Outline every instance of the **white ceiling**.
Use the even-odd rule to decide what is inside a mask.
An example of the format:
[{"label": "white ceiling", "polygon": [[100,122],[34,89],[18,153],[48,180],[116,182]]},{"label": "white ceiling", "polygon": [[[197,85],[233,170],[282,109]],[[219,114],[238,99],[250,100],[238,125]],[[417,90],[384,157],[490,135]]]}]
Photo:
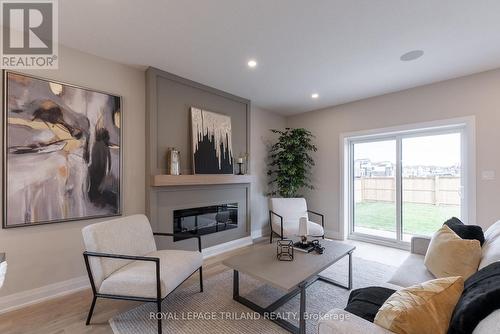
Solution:
[{"label": "white ceiling", "polygon": [[[59,0],[60,43],[70,47],[128,64],[139,66],[153,66],[252,100],[258,106],[285,114],[292,114],[325,107],[500,67],[500,1],[494,0],[258,0]],[[398,59],[404,52],[420,48],[426,52],[423,58],[410,62],[403,62]],[[258,67],[252,70],[245,65],[251,57],[258,61]],[[309,96],[314,92],[320,93],[319,99],[314,100]]]}]

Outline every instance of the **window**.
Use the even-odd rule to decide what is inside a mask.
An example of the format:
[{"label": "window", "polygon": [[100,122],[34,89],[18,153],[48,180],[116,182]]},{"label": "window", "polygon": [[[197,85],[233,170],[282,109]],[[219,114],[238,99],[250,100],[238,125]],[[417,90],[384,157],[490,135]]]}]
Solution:
[{"label": "window", "polygon": [[470,209],[468,203],[474,194],[471,189],[470,196],[466,196],[471,186],[467,185],[468,155],[468,122],[454,124],[446,124],[434,127],[410,127],[404,130],[372,132],[366,135],[360,134],[345,137],[345,154],[347,158],[345,166],[344,177],[346,188],[345,196],[349,234],[351,238],[406,244],[416,235],[430,236],[449,218],[454,216],[468,221]]}]

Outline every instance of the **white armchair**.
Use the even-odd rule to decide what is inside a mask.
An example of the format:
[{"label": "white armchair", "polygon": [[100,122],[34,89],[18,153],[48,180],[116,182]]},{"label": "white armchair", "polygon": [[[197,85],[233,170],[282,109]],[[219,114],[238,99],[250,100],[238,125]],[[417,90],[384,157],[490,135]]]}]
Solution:
[{"label": "white armchair", "polygon": [[[168,250],[157,250],[154,236],[175,236],[171,233],[153,233],[147,217],[143,215],[135,215],[86,226],[82,231],[86,251],[83,254],[93,293],[93,299],[85,325],[90,323],[97,298],[102,298],[122,300],[131,300],[157,303],[157,312],[161,312],[161,301],[195,272],[199,270],[200,282],[200,292],[203,292],[201,241],[200,236],[195,236],[198,240],[198,251]],[[158,317],[158,333],[162,334],[161,317]],[[184,240],[192,237],[178,236]]]},{"label": "white armchair", "polygon": [[[273,238],[273,234],[277,234],[282,239],[288,237],[297,236],[299,232],[299,221],[301,217],[306,217],[308,220],[308,229],[311,236],[324,238],[324,215],[307,209],[307,204],[305,198],[270,198],[270,205],[269,218],[271,230],[270,243],[272,243]],[[319,216],[321,219],[321,226],[320,224],[309,221],[309,213]]]}]

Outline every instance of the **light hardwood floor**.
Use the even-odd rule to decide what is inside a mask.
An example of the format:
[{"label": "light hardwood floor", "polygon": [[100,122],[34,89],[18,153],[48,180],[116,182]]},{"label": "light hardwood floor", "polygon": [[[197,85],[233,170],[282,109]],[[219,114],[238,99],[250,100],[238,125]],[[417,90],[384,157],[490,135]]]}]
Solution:
[{"label": "light hardwood floor", "polygon": [[[0,315],[0,333],[5,334],[83,334],[87,333],[104,334],[114,334],[108,322],[111,317],[141,304],[136,302],[105,300],[98,300],[90,326],[85,326],[85,321],[92,296],[90,289],[37,304],[25,308]],[[397,266],[404,260],[408,253],[400,250],[359,242],[345,241],[356,246],[355,256],[361,257],[370,260]],[[204,260],[204,280],[229,269],[221,264],[224,259],[243,252],[251,248],[261,247],[267,243],[264,241]],[[183,284],[194,284],[198,282],[198,275],[196,274]]]}]

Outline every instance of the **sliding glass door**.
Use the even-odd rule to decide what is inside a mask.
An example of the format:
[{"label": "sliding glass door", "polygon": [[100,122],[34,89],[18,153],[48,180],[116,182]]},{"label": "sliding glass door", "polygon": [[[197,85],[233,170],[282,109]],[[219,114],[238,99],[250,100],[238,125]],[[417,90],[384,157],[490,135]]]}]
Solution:
[{"label": "sliding glass door", "polygon": [[392,135],[372,135],[368,138],[354,139],[349,140],[350,162],[349,166],[350,190],[350,234],[368,239],[374,239],[405,243],[410,241],[412,236],[419,235],[430,236],[449,218],[455,216],[461,218],[464,210],[462,193],[464,188],[463,171],[463,128],[427,131],[414,131]]},{"label": "sliding glass door", "polygon": [[461,187],[462,183],[461,170],[461,133],[456,133],[431,135],[402,138],[402,236],[404,241],[410,241],[413,235],[431,235],[442,226],[443,222],[451,217],[461,217]]},{"label": "sliding glass door", "polygon": [[354,158],[353,165],[353,219],[354,217],[353,231],[358,233],[383,237],[393,239],[397,239],[396,226],[397,221],[396,212],[396,139],[384,140],[354,143],[353,146],[353,154]]}]

